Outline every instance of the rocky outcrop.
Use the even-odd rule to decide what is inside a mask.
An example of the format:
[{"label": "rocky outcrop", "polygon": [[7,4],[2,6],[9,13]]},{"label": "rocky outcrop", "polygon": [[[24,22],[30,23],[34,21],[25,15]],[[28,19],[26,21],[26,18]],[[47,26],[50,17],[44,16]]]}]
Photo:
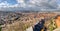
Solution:
[{"label": "rocky outcrop", "polygon": [[55,31],[60,31],[60,28],[56,28],[58,29],[52,30]]},{"label": "rocky outcrop", "polygon": [[[27,28],[36,24],[36,22],[41,20],[42,17],[45,17],[47,19],[48,17],[48,19],[56,15],[54,14],[49,14],[45,13],[47,14],[43,13],[9,13],[5,15],[1,15],[0,24],[4,26],[2,26],[2,31],[25,31],[26,29]],[[52,15],[52,16],[51,17],[51,15]],[[48,21],[48,23],[49,23],[49,22]]]}]

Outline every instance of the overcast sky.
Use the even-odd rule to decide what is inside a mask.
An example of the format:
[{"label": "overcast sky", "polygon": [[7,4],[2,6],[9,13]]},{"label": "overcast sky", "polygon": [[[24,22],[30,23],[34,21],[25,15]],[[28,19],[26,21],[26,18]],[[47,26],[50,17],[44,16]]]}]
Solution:
[{"label": "overcast sky", "polygon": [[32,9],[36,10],[45,9],[59,9],[60,7],[60,0],[0,0],[0,10],[2,10],[2,8],[19,8],[19,9],[23,8],[24,10],[27,9],[31,10]]}]

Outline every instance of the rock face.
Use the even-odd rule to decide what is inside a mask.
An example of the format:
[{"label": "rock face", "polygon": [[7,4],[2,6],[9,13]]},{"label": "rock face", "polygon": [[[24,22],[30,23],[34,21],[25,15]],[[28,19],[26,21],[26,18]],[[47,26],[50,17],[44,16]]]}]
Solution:
[{"label": "rock face", "polygon": [[[16,22],[15,23],[6,25],[5,28],[2,28],[2,31],[25,31],[21,29],[23,29],[22,24],[23,23]],[[21,26],[21,27],[20,28],[20,26]]]},{"label": "rock face", "polygon": [[[7,13],[4,13],[3,15],[2,14],[0,19],[0,24],[5,26],[4,27],[2,27],[2,31],[25,31],[28,27],[30,27],[27,31],[29,30],[29,31],[32,31],[31,27],[30,26],[35,25],[36,22],[41,20],[41,17],[45,17],[47,19],[47,18],[50,18],[56,15],[55,14],[48,14],[47,13],[45,14],[45,13],[9,13],[7,14]],[[30,30],[29,30],[30,29]]]},{"label": "rock face", "polygon": [[32,25],[31,27],[27,28],[26,31],[33,31]]},{"label": "rock face", "polygon": [[55,21],[58,28],[60,27],[60,15],[58,16],[57,17]]},{"label": "rock face", "polygon": [[1,16],[1,20],[0,24],[3,24],[1,25],[6,24],[10,24],[19,19],[21,15],[15,14],[9,14],[5,16]]},{"label": "rock face", "polygon": [[52,30],[55,31],[60,31],[60,28],[56,28],[58,29]]}]

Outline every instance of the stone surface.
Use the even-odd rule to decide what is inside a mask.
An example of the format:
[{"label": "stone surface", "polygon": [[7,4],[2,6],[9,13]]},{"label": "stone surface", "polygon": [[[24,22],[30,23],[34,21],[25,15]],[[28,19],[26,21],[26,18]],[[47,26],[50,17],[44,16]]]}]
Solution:
[{"label": "stone surface", "polygon": [[52,30],[55,31],[60,31],[60,28],[56,28],[58,29]]},{"label": "stone surface", "polygon": [[32,25],[31,27],[27,28],[26,31],[33,31]]}]

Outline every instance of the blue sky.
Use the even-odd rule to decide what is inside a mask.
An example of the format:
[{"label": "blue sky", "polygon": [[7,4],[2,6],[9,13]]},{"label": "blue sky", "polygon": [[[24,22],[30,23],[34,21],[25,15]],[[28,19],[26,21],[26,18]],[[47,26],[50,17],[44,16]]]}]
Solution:
[{"label": "blue sky", "polygon": [[6,2],[12,5],[17,4],[17,1],[15,0],[0,0],[0,4],[1,3],[5,1],[8,1]]},{"label": "blue sky", "polygon": [[[35,8],[40,9],[55,9],[60,8],[60,0],[0,0],[0,8],[5,7],[3,8],[8,7],[10,7],[14,8],[15,7],[19,8],[23,7],[25,9],[37,9]],[[56,5],[56,3],[57,3],[57,4]]]},{"label": "blue sky", "polygon": [[17,1],[15,0],[6,0],[7,2],[13,5],[13,4],[17,4]]},{"label": "blue sky", "polygon": [[[11,5],[17,4],[18,3],[17,0],[0,0],[0,4],[1,3],[5,1]],[[58,5],[59,3],[60,5],[60,0],[56,0]],[[25,2],[30,0],[24,0]],[[37,1],[38,1],[39,0],[37,0]]]},{"label": "blue sky", "polygon": [[57,4],[60,4],[60,0],[57,0]]},{"label": "blue sky", "polygon": [[[13,4],[17,4],[17,1],[15,0],[0,0],[0,3],[6,1],[10,4],[13,5]],[[57,4],[60,4],[60,0],[57,0]],[[30,1],[28,0],[23,0],[26,1]]]}]

